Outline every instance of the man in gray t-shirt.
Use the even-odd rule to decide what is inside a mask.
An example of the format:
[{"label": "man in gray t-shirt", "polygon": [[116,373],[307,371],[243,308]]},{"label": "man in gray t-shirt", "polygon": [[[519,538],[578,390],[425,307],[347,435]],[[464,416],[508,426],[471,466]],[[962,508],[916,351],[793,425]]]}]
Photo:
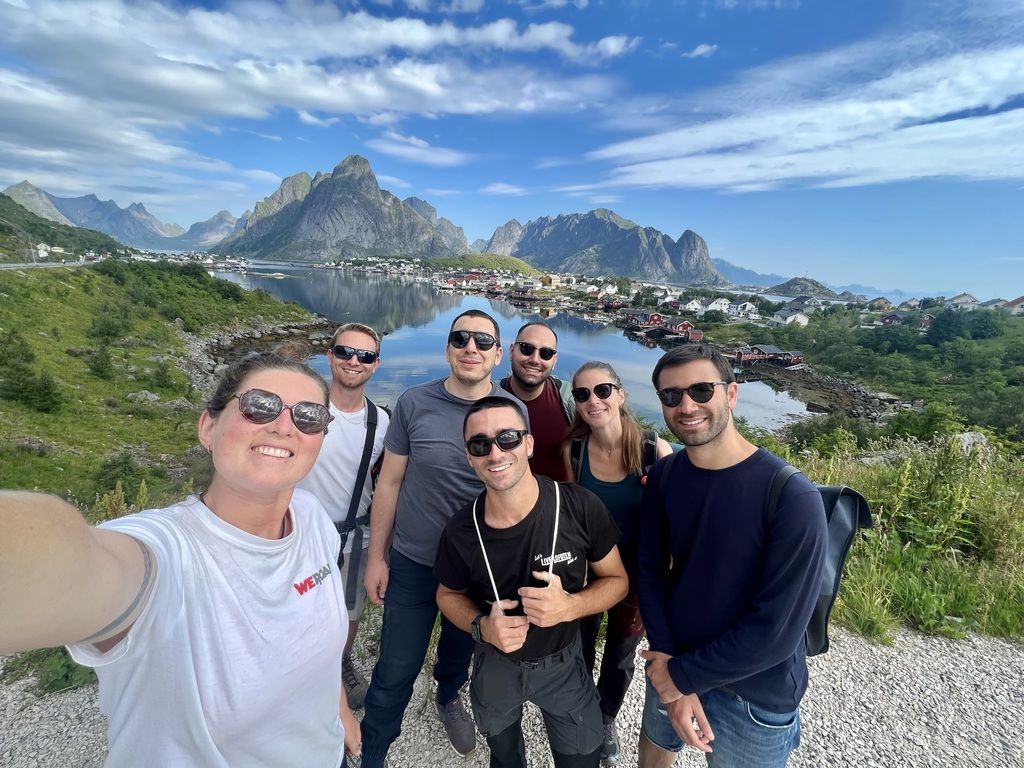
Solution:
[{"label": "man in gray t-shirt", "polygon": [[[491,373],[502,358],[498,324],[483,311],[470,310],[458,316],[452,324],[445,353],[452,371],[448,377],[410,388],[398,398],[385,440],[384,461],[371,508],[371,529],[365,579],[366,594],[377,605],[385,604],[379,656],[365,700],[365,713],[362,723],[363,768],[381,767],[390,746],[399,735],[402,718],[422,665],[438,611],[435,598],[437,584],[431,572],[441,534],[450,517],[484,489],[466,459],[462,427],[465,414],[474,402],[489,395],[515,397],[491,383]],[[438,686],[436,709],[454,749],[463,756],[473,751],[476,743],[475,728],[458,693],[468,679],[469,661],[474,644],[470,636],[443,618],[433,674]]]}]

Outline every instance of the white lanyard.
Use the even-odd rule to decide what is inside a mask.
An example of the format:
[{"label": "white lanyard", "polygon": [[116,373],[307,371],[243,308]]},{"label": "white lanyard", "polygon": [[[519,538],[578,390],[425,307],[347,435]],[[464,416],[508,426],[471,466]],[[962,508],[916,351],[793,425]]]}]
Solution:
[{"label": "white lanyard", "polygon": [[[500,605],[501,600],[490,564],[477,519],[477,499],[474,499],[472,513],[473,520],[483,556],[488,575],[495,598],[495,602],[504,616]],[[555,560],[555,551],[558,532],[560,505],[559,483],[552,481],[555,493],[555,514],[551,556],[548,570],[549,574],[553,574],[553,568]]]}]

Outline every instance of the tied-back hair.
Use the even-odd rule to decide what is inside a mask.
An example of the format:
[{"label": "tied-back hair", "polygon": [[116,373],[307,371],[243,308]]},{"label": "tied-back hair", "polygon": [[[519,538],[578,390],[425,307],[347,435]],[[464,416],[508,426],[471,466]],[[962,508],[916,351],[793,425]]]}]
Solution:
[{"label": "tied-back hair", "polygon": [[224,410],[238,391],[244,379],[251,374],[266,370],[285,370],[305,374],[319,384],[323,392],[323,403],[327,406],[329,399],[329,388],[325,380],[312,368],[306,362],[306,356],[300,356],[300,352],[293,342],[286,342],[272,351],[250,352],[230,365],[222,374],[213,393],[205,404],[206,411],[215,416]]},{"label": "tied-back hair", "polygon": [[[642,463],[642,451],[643,435],[640,427],[625,401],[620,408],[620,417],[622,425],[622,456],[624,468],[628,474],[641,475],[643,470]],[[602,361],[588,361],[579,367],[573,375],[572,380],[574,388],[580,374],[589,370],[597,370],[606,374],[609,382],[618,386],[625,395],[625,390],[619,376],[610,364]],[[581,439],[590,435],[591,429],[581,415],[582,404],[577,406],[575,415],[565,442],[570,444],[573,439]]]}]

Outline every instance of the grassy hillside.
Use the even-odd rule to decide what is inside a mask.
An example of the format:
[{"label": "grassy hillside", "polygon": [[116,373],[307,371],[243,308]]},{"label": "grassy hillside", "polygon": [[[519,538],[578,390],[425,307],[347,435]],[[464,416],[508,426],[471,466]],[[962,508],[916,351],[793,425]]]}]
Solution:
[{"label": "grassy hillside", "polygon": [[424,261],[432,267],[443,270],[461,270],[484,269],[512,271],[529,276],[539,275],[541,272],[524,261],[513,257],[487,253],[478,254],[471,253],[455,257],[449,257],[426,260]]},{"label": "grassy hillside", "polygon": [[19,205],[7,195],[0,194],[0,261],[24,262],[26,248],[32,247],[41,242],[53,246],[60,246],[70,253],[77,255],[89,250],[114,252],[123,250],[124,246],[107,235],[96,231],[59,224],[38,216]]},{"label": "grassy hillside", "polygon": [[[184,454],[195,442],[198,396],[175,364],[184,347],[174,330],[174,318],[181,318],[187,329],[207,331],[258,314],[269,321],[309,317],[298,306],[277,301],[264,292],[250,292],[211,277],[197,265],[141,264],[107,261],[95,266],[0,272],[0,487],[50,491],[88,506],[122,479],[129,505],[135,500],[144,479],[153,502],[177,497],[188,484],[192,469]],[[157,404],[128,400],[127,394],[147,390],[161,396]],[[176,400],[180,409],[169,409],[163,404]]]}]

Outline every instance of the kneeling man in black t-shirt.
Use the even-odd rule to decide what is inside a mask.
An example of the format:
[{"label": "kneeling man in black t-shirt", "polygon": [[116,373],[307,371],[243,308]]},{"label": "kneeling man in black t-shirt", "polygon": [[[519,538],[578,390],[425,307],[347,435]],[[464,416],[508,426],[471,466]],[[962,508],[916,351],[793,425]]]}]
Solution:
[{"label": "kneeling man in black t-shirt", "polygon": [[532,474],[528,463],[534,444],[519,406],[508,398],[488,397],[477,401],[468,411],[463,426],[468,460],[487,490],[450,520],[441,538],[433,572],[438,581],[437,602],[444,616],[477,640],[470,691],[474,717],[491,750],[491,768],[526,768],[525,749],[521,726],[523,702],[532,700],[542,711],[556,768],[598,767],[602,729],[597,690],[580,654],[579,619],[606,609],[625,597],[628,582],[616,545],[619,532],[603,504],[595,495],[575,484],[560,484]]}]

